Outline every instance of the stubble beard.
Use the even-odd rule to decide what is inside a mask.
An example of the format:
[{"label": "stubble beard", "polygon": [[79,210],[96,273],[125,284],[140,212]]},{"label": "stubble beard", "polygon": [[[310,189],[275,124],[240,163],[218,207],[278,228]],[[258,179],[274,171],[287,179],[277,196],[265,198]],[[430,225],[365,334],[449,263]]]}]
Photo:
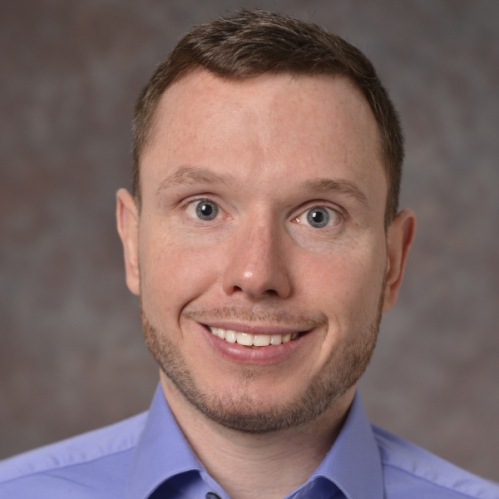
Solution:
[{"label": "stubble beard", "polygon": [[[170,338],[168,332],[161,332],[151,324],[142,309],[142,324],[147,346],[162,370],[188,402],[208,418],[232,430],[247,433],[262,434],[298,426],[314,420],[326,411],[350,388],[356,383],[367,367],[375,347],[382,316],[385,282],[383,283],[376,314],[369,325],[363,327],[364,331],[350,331],[344,343],[333,349],[321,370],[313,377],[304,391],[293,400],[284,405],[271,407],[261,410],[249,394],[244,392],[228,395],[207,394],[202,391],[190,372],[179,348]],[[287,321],[284,314],[277,316],[270,311],[265,318],[274,317],[280,321]],[[235,316],[235,310],[226,309],[226,315]],[[248,369],[247,376],[249,383],[252,373]]]}]

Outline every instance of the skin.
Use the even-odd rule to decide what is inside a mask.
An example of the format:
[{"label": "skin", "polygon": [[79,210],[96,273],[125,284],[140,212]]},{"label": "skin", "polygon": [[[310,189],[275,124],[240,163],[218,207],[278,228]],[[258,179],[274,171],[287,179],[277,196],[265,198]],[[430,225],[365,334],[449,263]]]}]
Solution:
[{"label": "skin", "polygon": [[[145,337],[161,368],[162,389],[181,428],[205,467],[233,498],[282,497],[307,480],[332,445],[354,396],[356,381],[367,365],[375,343],[381,313],[389,310],[396,300],[415,227],[415,215],[407,209],[399,213],[386,231],[384,225],[387,183],[380,152],[377,125],[367,102],[346,78],[269,75],[229,82],[200,69],[183,78],[165,92],[156,111],[154,132],[141,157],[141,208],[124,188],[117,194],[117,226],[124,246],[127,285],[132,292],[141,296]],[[207,332],[206,325],[261,333],[289,328],[307,333],[280,350],[255,350],[240,346],[228,353],[226,343]],[[317,206],[327,207],[331,223],[320,229],[307,222],[307,212]],[[218,216],[209,222],[198,219],[195,208],[202,198],[217,204]],[[309,393],[322,394],[309,400]]]}]

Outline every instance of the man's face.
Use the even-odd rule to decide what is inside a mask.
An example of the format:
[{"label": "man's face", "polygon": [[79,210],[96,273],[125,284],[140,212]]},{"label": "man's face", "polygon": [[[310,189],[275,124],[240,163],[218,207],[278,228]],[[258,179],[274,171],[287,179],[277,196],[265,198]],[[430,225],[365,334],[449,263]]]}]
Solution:
[{"label": "man's face", "polygon": [[122,197],[121,214],[128,209],[128,229],[124,230],[129,288],[141,296],[144,328],[148,345],[167,377],[165,383],[215,421],[238,430],[263,432],[299,424],[315,418],[352,387],[366,366],[373,351],[382,308],[388,309],[395,299],[385,280],[390,263],[384,224],[387,184],[381,160],[377,125],[368,104],[350,82],[344,78],[268,75],[237,81],[222,80],[205,71],[196,71],[171,86],[162,98],[157,111],[152,138],[141,158],[141,211],[138,215],[130,198]]}]

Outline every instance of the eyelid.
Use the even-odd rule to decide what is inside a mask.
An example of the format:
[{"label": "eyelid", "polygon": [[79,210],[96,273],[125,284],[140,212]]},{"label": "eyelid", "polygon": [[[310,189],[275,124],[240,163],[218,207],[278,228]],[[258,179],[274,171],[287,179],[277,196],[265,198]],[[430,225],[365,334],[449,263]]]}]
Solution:
[{"label": "eyelid", "polygon": [[185,209],[185,207],[186,207],[192,203],[203,201],[207,201],[211,202],[215,204],[221,209],[220,203],[217,201],[213,199],[208,195],[195,195],[197,196],[190,197],[181,201],[180,206],[180,207]]},{"label": "eyelid", "polygon": [[[347,219],[347,215],[345,211],[340,207],[336,205],[334,207],[327,203],[323,202],[316,202],[312,203],[307,203],[306,207],[301,209],[298,214],[292,217],[292,221],[296,220],[304,215],[309,211],[314,208],[323,208],[333,212],[343,221]],[[332,224],[335,225],[337,224]]]},{"label": "eyelid", "polygon": [[[187,212],[187,208],[194,203],[198,203],[202,201],[207,201],[214,204],[218,207],[218,212],[216,218],[211,221],[218,219],[222,216],[226,216],[227,214],[225,210],[220,206],[220,203],[214,200],[207,195],[197,195],[199,196],[189,198],[185,200],[181,203],[180,208],[185,212]],[[204,221],[187,213],[188,216],[193,219],[202,222],[210,222],[208,221]]]}]

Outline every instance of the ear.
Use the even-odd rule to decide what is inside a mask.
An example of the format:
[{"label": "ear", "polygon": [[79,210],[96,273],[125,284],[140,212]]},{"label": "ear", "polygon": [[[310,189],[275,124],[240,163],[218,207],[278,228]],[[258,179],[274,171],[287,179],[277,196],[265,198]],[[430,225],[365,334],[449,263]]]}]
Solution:
[{"label": "ear", "polygon": [[126,276],[126,282],[129,289],[133,294],[139,295],[140,289],[140,282],[138,256],[138,240],[139,218],[137,207],[135,201],[130,193],[125,189],[119,189],[116,196],[117,200],[116,212],[117,222],[117,229],[123,245]]},{"label": "ear", "polygon": [[397,301],[399,291],[403,276],[407,256],[415,235],[416,219],[414,212],[411,210],[402,210],[395,218],[390,225],[387,232],[387,263],[386,280],[383,312],[390,310]]}]

